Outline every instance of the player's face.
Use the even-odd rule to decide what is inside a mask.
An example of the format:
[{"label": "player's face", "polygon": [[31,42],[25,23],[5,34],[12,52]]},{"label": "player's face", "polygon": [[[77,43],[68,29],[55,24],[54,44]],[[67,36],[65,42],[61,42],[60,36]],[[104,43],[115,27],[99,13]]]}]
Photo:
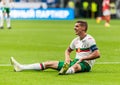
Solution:
[{"label": "player's face", "polygon": [[81,35],[81,34],[83,31],[83,27],[79,25],[81,24],[79,23],[75,23],[74,29],[75,31],[76,36],[77,35]]}]

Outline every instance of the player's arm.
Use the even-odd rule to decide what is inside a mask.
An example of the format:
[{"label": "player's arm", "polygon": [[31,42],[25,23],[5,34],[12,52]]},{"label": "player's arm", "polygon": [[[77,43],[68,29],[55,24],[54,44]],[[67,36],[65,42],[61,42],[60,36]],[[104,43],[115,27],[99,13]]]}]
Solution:
[{"label": "player's arm", "polygon": [[92,53],[86,56],[82,56],[84,57],[80,58],[79,62],[86,60],[92,60],[100,57],[100,53],[95,41],[93,38],[89,38],[91,39],[88,39],[88,42],[89,48],[91,52]]},{"label": "player's arm", "polygon": [[4,0],[1,0],[1,1],[3,4],[4,6],[6,4]]},{"label": "player's arm", "polygon": [[10,3],[14,1],[12,0],[10,0]]},{"label": "player's arm", "polygon": [[69,64],[71,60],[70,55],[70,54],[73,50],[69,47],[65,50],[65,63],[68,63]]},{"label": "player's arm", "polygon": [[1,0],[1,2],[4,2],[4,0]]},{"label": "player's arm", "polygon": [[80,62],[86,60],[92,60],[100,57],[100,53],[99,50],[94,50],[90,55],[82,57],[79,61]]}]

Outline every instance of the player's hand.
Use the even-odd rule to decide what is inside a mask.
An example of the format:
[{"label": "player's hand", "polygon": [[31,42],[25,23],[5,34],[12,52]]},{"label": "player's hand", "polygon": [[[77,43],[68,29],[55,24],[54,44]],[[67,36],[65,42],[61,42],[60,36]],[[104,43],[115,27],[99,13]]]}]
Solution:
[{"label": "player's hand", "polygon": [[70,64],[71,59],[70,58],[66,58],[65,61],[65,63]]},{"label": "player's hand", "polygon": [[81,58],[75,63],[79,63],[83,61],[83,58]]}]

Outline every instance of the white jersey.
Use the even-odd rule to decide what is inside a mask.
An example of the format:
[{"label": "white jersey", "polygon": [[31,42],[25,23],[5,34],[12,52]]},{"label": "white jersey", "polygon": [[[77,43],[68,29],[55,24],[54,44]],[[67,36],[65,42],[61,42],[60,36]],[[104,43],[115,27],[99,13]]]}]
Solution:
[{"label": "white jersey", "polygon": [[[70,45],[70,48],[74,50],[75,48],[76,52],[76,57],[74,58],[79,59],[82,57],[87,56],[93,52],[93,51],[97,49],[96,44],[96,43],[93,37],[87,34],[85,38],[81,40],[80,37],[76,37],[75,40],[74,38]],[[85,61],[89,63],[88,64],[92,67],[95,61],[96,60],[87,60]]]},{"label": "white jersey", "polygon": [[1,7],[5,7],[10,8],[11,6],[11,0],[2,0],[1,3]]}]

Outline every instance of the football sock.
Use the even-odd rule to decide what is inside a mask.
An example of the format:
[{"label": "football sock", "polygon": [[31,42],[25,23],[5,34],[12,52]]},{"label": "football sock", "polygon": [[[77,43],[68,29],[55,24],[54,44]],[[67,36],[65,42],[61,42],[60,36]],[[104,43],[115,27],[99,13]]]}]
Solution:
[{"label": "football sock", "polygon": [[7,27],[10,27],[10,18],[8,18],[6,19],[7,25]]},{"label": "football sock", "polygon": [[21,65],[21,69],[24,70],[44,70],[44,67],[42,63],[37,63],[33,64],[23,65]]},{"label": "football sock", "polygon": [[1,27],[3,27],[4,21],[4,15],[1,15],[0,26]]},{"label": "football sock", "polygon": [[67,70],[66,74],[71,74],[75,73],[75,71],[73,67],[71,67]]}]

